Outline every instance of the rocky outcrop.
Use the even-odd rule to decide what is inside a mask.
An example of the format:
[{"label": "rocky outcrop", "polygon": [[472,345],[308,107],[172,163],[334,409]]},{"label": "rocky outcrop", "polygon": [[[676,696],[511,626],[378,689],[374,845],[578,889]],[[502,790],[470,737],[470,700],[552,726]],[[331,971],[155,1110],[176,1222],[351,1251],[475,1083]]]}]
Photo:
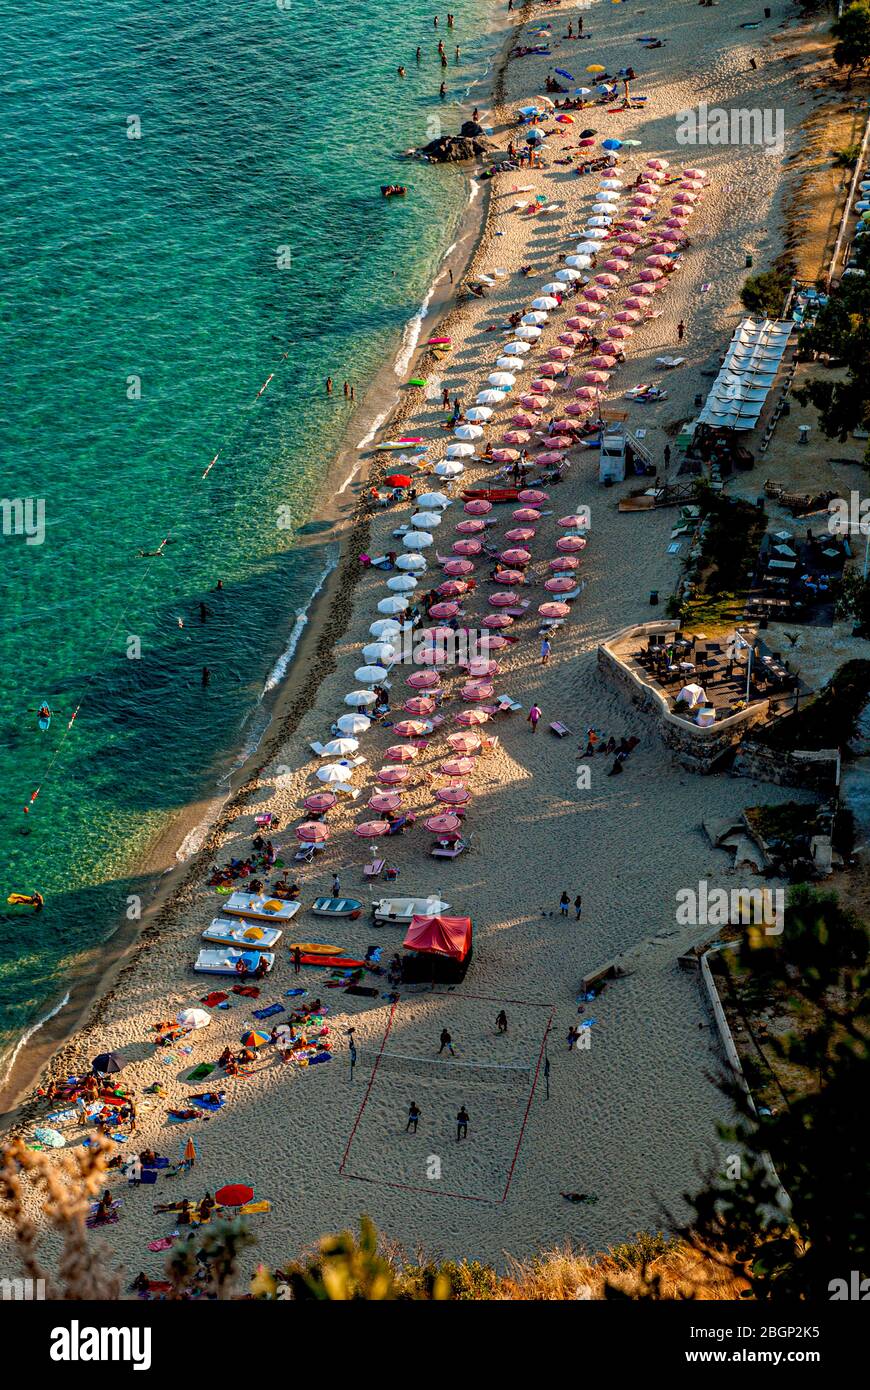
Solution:
[{"label": "rocky outcrop", "polygon": [[481,136],[443,136],[433,141],[417,152],[422,156],[435,162],[459,162],[476,159],[482,155],[491,154],[494,148],[490,142]]}]

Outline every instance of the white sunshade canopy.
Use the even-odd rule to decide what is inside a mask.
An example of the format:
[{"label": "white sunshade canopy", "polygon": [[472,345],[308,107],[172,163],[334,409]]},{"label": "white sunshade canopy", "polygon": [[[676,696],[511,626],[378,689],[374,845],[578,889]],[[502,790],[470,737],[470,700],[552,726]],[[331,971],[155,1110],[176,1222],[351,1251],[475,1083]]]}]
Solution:
[{"label": "white sunshade canopy", "polygon": [[408,593],[413,591],[416,587],[418,581],[410,575],[404,574],[391,577],[387,582],[387,587],[391,592],[398,593]]},{"label": "white sunshade canopy", "polygon": [[377,605],[377,611],[382,614],[387,615],[399,613],[403,612],[409,605],[408,599],[398,595],[391,595],[379,601]]},{"label": "white sunshade canopy", "polygon": [[466,411],[466,418],[473,422],[485,422],[489,420],[493,413],[492,409],[487,406],[475,406]]},{"label": "white sunshade canopy", "polygon": [[469,441],[477,439],[482,437],[483,431],[481,426],[472,423],[459,425],[454,432],[459,439]]},{"label": "white sunshade canopy", "polygon": [[439,526],[442,519],[442,512],[426,511],[420,511],[412,516],[412,525],[420,529],[426,529],[435,526]]},{"label": "white sunshade canopy", "polygon": [[381,666],[369,665],[365,665],[356,669],[354,673],[354,679],[363,683],[374,684],[383,680],[387,677],[387,670]]},{"label": "white sunshade canopy", "polygon": [[431,533],[426,531],[418,531],[414,530],[405,534],[403,538],[403,544],[406,549],[411,550],[422,550],[427,548],[433,544],[434,539]]},{"label": "white sunshade canopy", "polygon": [[380,640],[391,640],[402,632],[402,624],[393,619],[380,619],[375,621],[371,624],[369,629],[370,635]]},{"label": "white sunshade canopy", "polygon": [[544,295],[532,301],[532,308],[546,310],[554,309],[558,307],[558,301],[551,297]]},{"label": "white sunshade canopy", "polygon": [[507,356],[526,355],[531,349],[528,343],[519,340],[515,340],[508,343],[501,351]]},{"label": "white sunshade canopy", "polygon": [[356,713],[343,715],[336,721],[336,725],[342,733],[356,735],[366,732],[369,728],[371,724],[371,720],[363,714]]},{"label": "white sunshade canopy", "polygon": [[461,443],[451,443],[446,450],[446,456],[449,458],[454,458],[475,457],[476,451],[472,444],[459,442]]},{"label": "white sunshade canopy", "polygon": [[515,383],[515,377],[510,371],[497,371],[490,374],[488,378],[489,382],[494,386],[498,387],[505,386],[513,386]]},{"label": "white sunshade canopy", "polygon": [[393,662],[397,655],[395,647],[387,642],[374,642],[366,645],[362,648],[362,656],[365,661],[382,665]]},{"label": "white sunshade canopy", "polygon": [[369,706],[375,703],[377,698],[371,690],[356,690],[348,693],[345,697],[344,703],[352,707],[364,707]]},{"label": "white sunshade canopy", "polygon": [[446,508],[451,504],[451,500],[445,493],[436,491],[424,494],[417,499],[419,505],[426,507],[431,507]]},{"label": "white sunshade canopy", "polygon": [[321,750],[321,756],[338,757],[345,757],[353,754],[359,749],[359,743],[356,737],[347,736],[330,740]]},{"label": "white sunshade canopy", "polygon": [[515,337],[521,341],[535,341],[542,333],[542,328],[536,325],[520,325],[515,331]]},{"label": "white sunshade canopy", "polygon": [[523,315],[521,321],[523,325],[538,326],[548,321],[548,314],[543,311],[530,311]]},{"label": "white sunshade canopy", "polygon": [[438,463],[433,470],[436,475],[440,477],[453,478],[461,475],[464,471],[464,465],[458,462],[452,461]]},{"label": "white sunshade canopy", "polygon": [[418,554],[407,554],[398,556],[396,563],[397,568],[407,572],[420,572],[426,569],[427,563],[424,557]]}]

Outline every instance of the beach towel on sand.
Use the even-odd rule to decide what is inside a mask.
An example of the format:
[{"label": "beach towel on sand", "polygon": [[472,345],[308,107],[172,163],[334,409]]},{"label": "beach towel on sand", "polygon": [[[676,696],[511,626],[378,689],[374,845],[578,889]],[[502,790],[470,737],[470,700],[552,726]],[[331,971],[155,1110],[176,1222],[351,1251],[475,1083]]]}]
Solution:
[{"label": "beach towel on sand", "polygon": [[228,994],[223,991],[213,991],[202,998],[200,1002],[207,1007],[214,1007],[228,999]]},{"label": "beach towel on sand", "polygon": [[344,992],[353,995],[367,997],[378,997],[378,991],[372,988],[352,984],[347,986]]},{"label": "beach towel on sand", "polygon": [[175,1237],[164,1237],[149,1242],[148,1247],[149,1251],[158,1252],[170,1249],[174,1242]]},{"label": "beach towel on sand", "polygon": [[265,1008],[253,1011],[253,1017],[260,1019],[264,1019],[281,1012],[285,1012],[285,1005],[277,1002]]},{"label": "beach towel on sand", "polygon": [[214,1112],[222,1108],[226,1104],[225,1099],[217,1099],[213,1101],[207,1101],[201,1098],[195,1098],[192,1104],[202,1109]]},{"label": "beach towel on sand", "polygon": [[186,1079],[187,1082],[197,1082],[206,1078],[216,1069],[216,1064],[206,1063],[201,1063],[189,1073]]},{"label": "beach towel on sand", "polygon": [[159,1156],[150,1162],[142,1162],[143,1169],[165,1169],[169,1167],[170,1161],[167,1157]]},{"label": "beach towel on sand", "polygon": [[259,998],[260,994],[260,988],[252,986],[236,985],[233,988],[233,993],[246,997],[253,998]]}]

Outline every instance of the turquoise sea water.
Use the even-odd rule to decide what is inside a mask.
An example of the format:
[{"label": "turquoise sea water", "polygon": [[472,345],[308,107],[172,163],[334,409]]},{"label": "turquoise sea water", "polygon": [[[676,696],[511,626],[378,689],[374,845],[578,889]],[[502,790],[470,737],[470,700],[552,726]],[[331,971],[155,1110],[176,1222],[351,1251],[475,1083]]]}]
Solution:
[{"label": "turquoise sea water", "polygon": [[[327,0],[214,0],[202,7],[171,0],[61,0],[50,6],[7,0],[0,15],[0,263],[0,498],[44,498],[44,543],[5,533],[0,540],[0,1054],[62,996],[71,961],[108,935],[136,884],[131,868],[175,810],[214,789],[234,752],[256,737],[263,688],[336,548],[311,515],[312,493],[349,421],[340,382],[354,381],[358,400],[422,300],[468,199],[460,174],[397,161],[395,152],[427,140],[433,114],[453,130],[468,111],[456,104],[496,49],[486,0],[456,2],[457,30],[432,29],[432,0],[372,0],[363,9]],[[37,888],[46,895],[46,910],[35,920],[5,913],[6,893]],[[378,185],[402,180],[412,196],[384,203]],[[56,711],[48,734],[38,732],[35,711],[43,699]],[[339,384],[338,397],[326,401],[322,383],[330,372]],[[451,60],[443,73],[435,50],[440,34]],[[169,535],[161,558],[138,559]],[[450,92],[446,107],[437,98],[442,75]],[[36,786],[42,789],[28,816],[22,812]]]}]

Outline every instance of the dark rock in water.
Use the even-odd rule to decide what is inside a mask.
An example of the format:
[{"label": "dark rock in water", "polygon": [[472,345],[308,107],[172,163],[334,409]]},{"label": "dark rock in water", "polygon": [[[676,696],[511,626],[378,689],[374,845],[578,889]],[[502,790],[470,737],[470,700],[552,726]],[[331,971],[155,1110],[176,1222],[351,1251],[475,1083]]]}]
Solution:
[{"label": "dark rock in water", "polygon": [[444,136],[430,143],[418,151],[420,155],[436,162],[457,162],[474,159],[482,155],[491,153],[494,148],[489,141],[477,137],[455,136]]},{"label": "dark rock in water", "polygon": [[476,122],[470,120],[463,123],[459,133],[461,137],[473,139],[484,135],[484,128]]}]

